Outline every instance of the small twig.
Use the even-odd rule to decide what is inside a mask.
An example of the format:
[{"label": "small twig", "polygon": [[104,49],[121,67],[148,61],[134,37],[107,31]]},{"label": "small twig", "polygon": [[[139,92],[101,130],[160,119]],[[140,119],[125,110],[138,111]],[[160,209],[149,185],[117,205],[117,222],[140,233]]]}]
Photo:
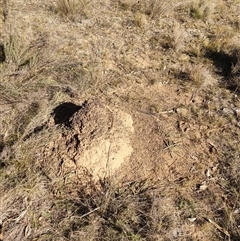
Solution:
[{"label": "small twig", "polygon": [[107,157],[106,168],[110,167],[109,166],[110,153],[111,147],[111,142],[108,149]]},{"label": "small twig", "polygon": [[8,103],[4,103],[0,104],[1,105],[10,105],[16,103],[21,103],[23,101],[16,101],[14,102]]},{"label": "small twig", "polygon": [[165,150],[166,150],[179,145],[180,144],[182,143],[173,143],[175,144],[167,145],[168,146],[162,149]]},{"label": "small twig", "polygon": [[159,112],[157,113],[160,114],[173,113],[174,112],[173,108],[172,110],[168,110]]},{"label": "small twig", "polygon": [[215,222],[209,218],[205,217],[203,218],[205,219],[216,227],[219,231],[223,233],[227,236],[230,237],[230,236],[229,232],[225,230],[225,229],[220,226]]},{"label": "small twig", "polygon": [[85,217],[100,209],[100,207],[98,207],[89,212],[81,216],[80,215],[80,219]]},{"label": "small twig", "polygon": [[28,210],[24,210],[16,219],[13,220],[17,223],[25,216],[25,215],[27,211]]}]

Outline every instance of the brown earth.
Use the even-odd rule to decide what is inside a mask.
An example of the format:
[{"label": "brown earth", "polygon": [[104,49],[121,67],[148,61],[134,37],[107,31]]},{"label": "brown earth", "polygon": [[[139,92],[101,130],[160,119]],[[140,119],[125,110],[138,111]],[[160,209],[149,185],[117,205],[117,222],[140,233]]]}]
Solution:
[{"label": "brown earth", "polygon": [[[80,106],[75,106],[72,103],[64,103],[54,109],[52,124],[61,124],[61,128],[62,132],[60,137],[51,142],[47,148],[44,147],[42,161],[51,160],[52,164],[51,167],[55,166],[55,170],[59,169],[64,174],[73,172],[77,175],[83,169],[91,174],[95,180],[106,177],[117,170],[123,162],[130,158],[132,152],[132,148],[130,142],[130,138],[134,130],[131,116],[128,114],[120,110],[112,110],[104,105],[97,99],[86,101]],[[74,112],[70,110],[74,107]]]},{"label": "brown earth", "polygon": [[0,41],[3,42],[4,58],[0,56],[0,175],[0,220],[3,224],[3,239],[8,241],[19,240],[109,240],[214,241],[221,240],[240,241],[240,141],[240,103],[239,98],[240,40],[239,1],[230,0],[224,1],[160,1],[156,0],[140,1],[131,0],[117,1],[69,1],[61,0],[49,2],[44,0],[38,1],[9,0],[4,2],[5,19],[0,24],[5,26]]}]

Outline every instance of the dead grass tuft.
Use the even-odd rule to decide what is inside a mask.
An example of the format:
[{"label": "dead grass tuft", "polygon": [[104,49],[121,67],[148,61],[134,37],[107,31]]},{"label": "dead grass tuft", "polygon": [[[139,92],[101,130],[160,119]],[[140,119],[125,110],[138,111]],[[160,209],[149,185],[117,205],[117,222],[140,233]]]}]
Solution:
[{"label": "dead grass tuft", "polygon": [[218,74],[222,76],[222,78],[221,82],[223,86],[227,88],[236,93],[239,93],[239,80],[240,58],[239,49],[234,48],[227,51],[219,51],[221,52],[215,51],[210,50],[212,49],[207,49],[206,52],[206,57],[212,60]]},{"label": "dead grass tuft", "polygon": [[[149,235],[149,230],[151,223],[150,214],[152,203],[151,191],[153,187],[148,186],[147,182],[133,183],[127,183],[120,186],[116,186],[112,183],[106,180],[99,182],[99,187],[95,185],[87,186],[83,186],[79,192],[79,198],[77,202],[78,209],[77,211],[79,216],[82,217],[82,222],[90,224],[94,220],[98,220],[98,224],[96,236],[102,239],[113,239],[118,240],[121,236],[131,240],[140,239]],[[88,193],[85,191],[87,190],[91,191]]]},{"label": "dead grass tuft", "polygon": [[81,20],[82,18],[86,18],[88,14],[88,9],[90,2],[89,0],[59,0],[56,2],[55,11],[55,12],[64,18],[74,22],[77,21]]},{"label": "dead grass tuft", "polygon": [[[237,0],[215,1],[199,0],[185,1],[149,0],[145,1],[129,0],[112,1],[106,0],[95,1],[83,0],[58,0],[50,3],[46,0],[33,1],[9,1],[7,15],[4,21],[3,43],[0,47],[0,217],[3,222],[4,240],[36,240],[40,241],[59,240],[140,240],[150,241],[191,240],[213,241],[222,240],[240,241],[239,227],[240,223],[239,131],[240,107],[239,98],[240,80],[239,21],[238,16],[239,4]],[[131,144],[134,150],[129,162],[124,163],[119,173],[96,183],[85,169],[82,174],[74,165],[63,170],[67,156],[60,155],[54,144],[65,134],[59,126],[52,123],[51,115],[56,107],[63,103],[81,103],[88,98],[96,96],[111,109],[125,111],[132,116],[134,129]],[[67,151],[75,153],[73,137]],[[55,161],[48,157],[48,150],[55,155]],[[122,122],[116,118],[112,122]]]},{"label": "dead grass tuft", "polygon": [[119,5],[121,9],[126,10],[124,11],[129,10],[136,13],[137,12],[139,12],[150,17],[155,20],[171,15],[173,13],[177,3],[174,1],[169,1],[163,0],[165,1],[157,0],[150,0],[142,2],[140,1],[132,1],[128,0],[126,1],[119,1]]},{"label": "dead grass tuft", "polygon": [[193,1],[192,6],[190,8],[190,16],[196,19],[206,20],[210,17],[214,10],[215,6],[215,5],[214,1],[200,0],[195,0],[197,1]]},{"label": "dead grass tuft", "polygon": [[152,0],[147,3],[147,5],[145,11],[146,14],[151,16],[153,19],[160,18],[164,16],[168,16],[168,15],[172,14],[174,6],[174,1],[166,1],[156,0]]}]

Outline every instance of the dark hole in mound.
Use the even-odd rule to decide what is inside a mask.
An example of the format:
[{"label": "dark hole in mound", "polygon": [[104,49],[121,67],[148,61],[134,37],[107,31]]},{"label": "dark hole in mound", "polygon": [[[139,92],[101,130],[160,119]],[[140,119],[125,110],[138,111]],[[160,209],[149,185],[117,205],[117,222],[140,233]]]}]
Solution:
[{"label": "dark hole in mound", "polygon": [[1,143],[0,141],[0,153],[2,153],[4,149],[4,145],[5,146],[3,142]]},{"label": "dark hole in mound", "polygon": [[226,88],[235,93],[240,93],[240,88],[239,90],[240,82],[240,50],[236,49],[230,53],[226,53],[222,51],[218,52],[217,51],[207,50],[204,56],[213,61],[213,63],[216,68],[216,73],[222,76],[221,85]]},{"label": "dark hole in mound", "polygon": [[3,151],[4,147],[3,135],[0,135],[0,153]]},{"label": "dark hole in mound", "polygon": [[192,79],[191,75],[190,74],[190,73],[184,71],[180,71],[180,72],[174,74],[175,78],[179,79],[183,81],[191,81]]},{"label": "dark hole in mound", "polygon": [[4,48],[4,45],[2,44],[0,44],[0,63],[4,62],[6,59]]},{"label": "dark hole in mound", "polygon": [[221,51],[219,52],[210,50],[206,52],[205,57],[213,61],[214,66],[217,68],[217,72],[218,74],[223,76],[224,77],[228,77],[231,75],[233,66],[235,66],[236,65],[238,61],[237,57],[234,53],[232,54],[228,54]]},{"label": "dark hole in mound", "polygon": [[238,80],[239,84],[230,83],[227,87],[228,91],[229,89],[230,91],[235,93],[236,94],[240,94],[240,79],[239,82]]},{"label": "dark hole in mound", "polygon": [[6,165],[3,160],[0,159],[0,169],[4,168]]},{"label": "dark hole in mound", "polygon": [[69,125],[69,121],[70,117],[72,117],[74,113],[78,111],[78,110],[82,107],[69,102],[65,102],[67,103],[63,103],[56,107],[53,111],[54,120],[55,124],[63,124],[68,126]]}]

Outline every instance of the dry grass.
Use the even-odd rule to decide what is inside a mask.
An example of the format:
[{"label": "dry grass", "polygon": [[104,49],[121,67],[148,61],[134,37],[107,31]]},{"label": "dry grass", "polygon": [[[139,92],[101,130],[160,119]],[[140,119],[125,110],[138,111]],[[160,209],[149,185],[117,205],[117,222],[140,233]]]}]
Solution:
[{"label": "dry grass", "polygon": [[[239,241],[240,209],[239,171],[240,155],[239,135],[240,105],[239,101],[240,85],[239,22],[236,12],[239,8],[239,1],[220,1],[218,5],[213,1],[169,1],[151,0],[145,1],[125,0],[115,1],[59,0],[52,3],[46,0],[25,2],[19,1],[8,1],[8,12],[4,24],[4,33],[0,36],[3,40],[5,59],[0,55],[0,159],[0,224],[3,220],[4,240],[149,240],[168,240]],[[79,178],[70,173],[59,175],[59,165],[43,158],[45,149],[62,134],[60,126],[51,125],[51,113],[56,106],[63,102],[79,103],[91,96],[97,96],[112,107],[122,108],[134,117],[134,124],[137,128],[145,115],[159,123],[151,127],[155,138],[163,138],[163,145],[153,148],[142,146],[136,151],[140,168],[132,169],[131,162],[124,172],[94,183],[90,173],[86,172]],[[146,136],[139,136],[133,141],[136,146]],[[149,152],[149,159],[142,156]],[[152,168],[151,174],[144,176]]]},{"label": "dry grass", "polygon": [[168,1],[152,0],[153,1],[149,1],[146,7],[145,12],[145,13],[149,15],[154,19],[164,17],[164,16],[168,16],[173,13],[174,7],[176,6],[176,2],[172,1]]},{"label": "dry grass", "polygon": [[74,22],[79,21],[83,18],[86,18],[88,14],[88,8],[90,4],[90,1],[86,0],[58,0],[55,7],[53,7],[54,11],[62,17],[66,19]]},{"label": "dry grass", "polygon": [[191,17],[198,19],[206,20],[210,17],[212,16],[216,3],[214,1],[200,0],[196,0],[198,1],[193,1],[191,6],[190,9],[190,13]]}]

